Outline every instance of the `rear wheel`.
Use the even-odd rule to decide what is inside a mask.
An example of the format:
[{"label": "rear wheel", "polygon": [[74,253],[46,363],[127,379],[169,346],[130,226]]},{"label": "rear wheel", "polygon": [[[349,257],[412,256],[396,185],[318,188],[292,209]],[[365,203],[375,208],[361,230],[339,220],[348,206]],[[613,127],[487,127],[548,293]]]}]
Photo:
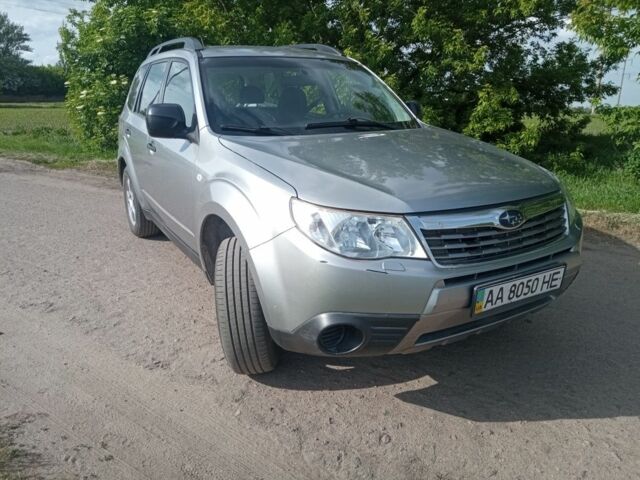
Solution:
[{"label": "rear wheel", "polygon": [[126,168],[122,174],[124,199],[127,216],[127,219],[131,232],[138,237],[143,238],[157,235],[159,231],[155,224],[146,218],[138,201],[133,186],[133,184]]},{"label": "rear wheel", "polygon": [[229,364],[236,373],[245,374],[256,374],[269,372],[276,367],[279,357],[279,349],[272,339],[264,317],[255,286],[245,255],[237,238],[233,237],[223,240],[218,250],[215,265],[215,300],[219,333],[224,353]]}]

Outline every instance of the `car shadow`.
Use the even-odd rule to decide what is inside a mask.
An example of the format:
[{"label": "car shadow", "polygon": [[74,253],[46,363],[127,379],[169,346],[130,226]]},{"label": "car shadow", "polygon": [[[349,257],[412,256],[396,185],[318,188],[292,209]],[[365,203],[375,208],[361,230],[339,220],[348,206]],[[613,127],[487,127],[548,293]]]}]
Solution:
[{"label": "car shadow", "polygon": [[584,248],[584,264],[581,274],[564,296],[546,309],[487,333],[454,344],[413,355],[355,359],[326,359],[287,353],[276,372],[254,378],[258,382],[278,388],[298,390],[346,390],[395,385],[387,391],[403,402],[480,422],[590,418],[603,418],[640,415],[640,250],[609,235],[589,231]]}]

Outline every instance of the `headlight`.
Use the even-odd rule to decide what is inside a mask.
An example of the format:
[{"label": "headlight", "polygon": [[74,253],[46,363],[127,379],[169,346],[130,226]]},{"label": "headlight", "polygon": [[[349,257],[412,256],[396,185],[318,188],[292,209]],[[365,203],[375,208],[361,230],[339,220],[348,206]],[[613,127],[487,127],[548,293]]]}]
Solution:
[{"label": "headlight", "polygon": [[347,257],[365,259],[375,259],[391,257],[427,258],[425,252],[411,228],[404,218],[400,216],[379,215],[368,213],[339,210],[321,207],[293,198],[291,202],[292,216],[299,229],[312,240],[319,245],[333,252]]}]

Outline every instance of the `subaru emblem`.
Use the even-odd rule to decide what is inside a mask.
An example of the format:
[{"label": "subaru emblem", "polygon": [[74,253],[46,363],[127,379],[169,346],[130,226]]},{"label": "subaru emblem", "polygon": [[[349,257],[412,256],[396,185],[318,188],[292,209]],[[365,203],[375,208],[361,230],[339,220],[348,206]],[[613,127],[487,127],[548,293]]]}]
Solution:
[{"label": "subaru emblem", "polygon": [[520,211],[516,210],[507,210],[502,212],[498,218],[500,225],[504,228],[509,229],[513,229],[518,227],[524,223],[525,219],[524,215]]}]

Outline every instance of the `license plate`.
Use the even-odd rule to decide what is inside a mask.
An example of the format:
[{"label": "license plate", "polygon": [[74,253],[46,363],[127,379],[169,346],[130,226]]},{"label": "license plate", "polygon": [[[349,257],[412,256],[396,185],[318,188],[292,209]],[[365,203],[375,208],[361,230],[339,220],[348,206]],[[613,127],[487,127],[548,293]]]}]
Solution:
[{"label": "license plate", "polygon": [[560,288],[564,274],[565,267],[563,266],[491,285],[476,287],[473,304],[473,315],[481,314],[493,309],[497,308],[535,296],[549,292]]}]

